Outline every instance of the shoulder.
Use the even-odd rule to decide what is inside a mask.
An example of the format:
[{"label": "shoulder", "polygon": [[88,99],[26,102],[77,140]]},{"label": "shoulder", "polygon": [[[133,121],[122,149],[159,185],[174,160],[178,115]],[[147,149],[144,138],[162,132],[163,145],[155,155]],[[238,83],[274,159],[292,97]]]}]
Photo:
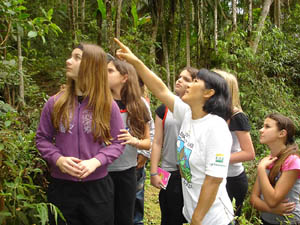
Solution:
[{"label": "shoulder", "polygon": [[238,112],[237,112],[231,117],[229,127],[231,131],[250,131],[250,125],[249,120],[246,114],[240,111]]},{"label": "shoulder", "polygon": [[293,154],[288,157],[287,158],[284,162],[282,166],[282,171],[295,170],[300,170],[300,159],[298,155],[295,155]]},{"label": "shoulder", "polygon": [[166,110],[166,106],[163,104],[161,104],[155,111],[155,112],[162,120],[164,118],[165,110]]}]

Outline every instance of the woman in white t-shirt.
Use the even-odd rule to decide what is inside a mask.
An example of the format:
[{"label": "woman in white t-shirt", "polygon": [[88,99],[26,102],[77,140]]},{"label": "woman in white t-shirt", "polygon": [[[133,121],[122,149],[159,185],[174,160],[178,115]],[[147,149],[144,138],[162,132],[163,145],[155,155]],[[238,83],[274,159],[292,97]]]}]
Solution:
[{"label": "woman in white t-shirt", "polygon": [[260,143],[265,144],[269,147],[271,154],[260,161],[257,170],[257,177],[251,195],[251,203],[257,210],[261,211],[261,216],[263,225],[290,224],[300,224],[300,162],[298,145],[294,142],[295,131],[295,127],[291,119],[277,113],[274,113],[267,116],[264,122],[263,128],[260,131]]},{"label": "woman in white t-shirt", "polygon": [[230,224],[233,219],[233,209],[226,190],[226,180],[232,142],[230,131],[226,122],[231,117],[231,96],[226,82],[219,74],[205,69],[201,69],[192,83],[188,85],[186,92],[181,99],[172,93],[158,76],[157,76],[150,70],[124,45],[116,39],[115,40],[121,48],[117,52],[118,57],[125,60],[133,65],[136,69],[141,78],[150,91],[172,111],[175,119],[182,123],[177,142],[177,157],[182,177],[182,182],[184,201],[183,213],[188,222],[192,225],[225,225]]}]

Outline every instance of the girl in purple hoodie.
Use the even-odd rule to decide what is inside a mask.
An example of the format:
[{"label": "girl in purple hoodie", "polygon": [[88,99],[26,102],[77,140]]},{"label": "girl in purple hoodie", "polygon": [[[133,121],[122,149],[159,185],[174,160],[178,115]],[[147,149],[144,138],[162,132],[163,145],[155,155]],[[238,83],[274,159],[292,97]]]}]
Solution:
[{"label": "girl in purple hoodie", "polygon": [[[47,195],[49,202],[57,206],[62,212],[67,224],[75,225],[80,224],[91,225],[95,224],[112,225],[114,220],[113,201],[114,197],[113,193],[114,187],[106,167],[123,153],[124,147],[117,138],[124,126],[117,104],[113,100],[108,84],[107,73],[107,59],[105,53],[100,46],[89,44],[81,44],[72,51],[72,55],[66,62],[66,69],[67,83],[65,88],[46,102],[42,112],[36,136],[37,147],[43,157],[49,165],[51,177]],[[58,225],[66,223],[58,218]],[[54,218],[50,218],[50,224],[55,224]]]}]

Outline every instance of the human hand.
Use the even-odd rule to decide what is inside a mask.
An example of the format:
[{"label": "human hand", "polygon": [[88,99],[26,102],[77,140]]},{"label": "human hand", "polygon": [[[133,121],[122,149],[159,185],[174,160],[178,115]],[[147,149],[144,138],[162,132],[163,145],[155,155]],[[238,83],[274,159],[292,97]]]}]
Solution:
[{"label": "human hand", "polygon": [[162,182],[161,177],[158,175],[154,175],[156,176],[152,176],[150,177],[151,183],[151,185],[159,189],[160,189],[164,186]]},{"label": "human hand", "polygon": [[114,38],[114,41],[119,45],[120,49],[117,50],[116,55],[119,59],[124,60],[125,60],[131,64],[135,64],[134,63],[139,61],[139,59],[132,53],[130,49],[116,38]]},{"label": "human hand", "polygon": [[145,166],[146,163],[148,159],[147,157],[141,154],[138,154],[137,159],[137,169],[139,169]]},{"label": "human hand", "polygon": [[279,203],[276,207],[272,208],[271,209],[271,213],[278,214],[278,215],[287,216],[291,214],[295,209],[296,203],[294,202],[288,202],[288,199],[283,200],[280,204]]},{"label": "human hand", "polygon": [[61,171],[61,172],[66,173],[74,177],[76,177],[80,176],[81,172],[80,166],[77,164],[81,162],[81,160],[80,159],[73,157],[67,157],[61,156],[56,162],[56,166],[58,166]]},{"label": "human hand", "polygon": [[268,157],[264,157],[259,163],[258,168],[260,168],[265,169],[277,160],[277,157],[267,156]]},{"label": "human hand", "polygon": [[136,147],[138,145],[139,141],[139,140],[131,135],[128,131],[129,130],[123,129],[122,129],[119,131],[123,134],[120,134],[116,137],[118,137],[118,141],[119,140],[125,141],[120,144],[124,145],[129,144]]},{"label": "human hand", "polygon": [[79,165],[81,169],[81,173],[79,177],[81,179],[85,178],[95,171],[96,169],[97,168],[101,166],[101,164],[99,160],[95,158],[90,158],[92,159],[86,160],[81,161],[78,165]]}]

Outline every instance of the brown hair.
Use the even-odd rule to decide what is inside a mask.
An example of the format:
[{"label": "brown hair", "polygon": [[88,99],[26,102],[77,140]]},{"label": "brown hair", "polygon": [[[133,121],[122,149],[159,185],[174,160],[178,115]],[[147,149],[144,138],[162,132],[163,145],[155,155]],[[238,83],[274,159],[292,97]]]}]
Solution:
[{"label": "brown hair", "polygon": [[140,139],[144,137],[144,133],[146,124],[150,120],[150,116],[147,108],[142,98],[141,88],[140,88],[136,71],[132,65],[126,62],[122,61],[116,59],[111,61],[114,65],[121,75],[128,74],[128,79],[124,84],[120,92],[121,98],[122,103],[125,104],[127,110],[128,116],[126,122],[130,129],[130,133],[134,136]]},{"label": "brown hair", "polygon": [[[78,87],[83,94],[84,97],[88,97],[89,101],[88,102],[87,108],[92,111],[92,132],[94,137],[94,141],[104,142],[106,145],[111,144],[110,140],[112,139],[110,132],[110,122],[112,98],[108,83],[107,68],[107,61],[106,54],[100,46],[89,44],[81,44],[83,52],[78,74]],[[75,98],[76,94],[75,89],[75,81],[69,78],[67,80],[66,87],[58,93],[60,96],[55,103],[52,118],[55,129],[59,131],[59,125],[61,121],[68,131],[70,122],[73,117],[75,108]],[[69,117],[71,112],[71,118]]]},{"label": "brown hair", "polygon": [[268,114],[266,118],[269,118],[277,122],[276,123],[276,124],[279,131],[282,130],[286,130],[287,134],[285,143],[286,147],[286,148],[279,153],[277,157],[278,158],[270,171],[269,176],[270,183],[274,186],[275,186],[276,182],[276,178],[278,175],[280,171],[282,165],[289,156],[293,154],[299,156],[299,151],[298,146],[295,142],[294,140],[295,132],[295,126],[291,119],[280,114],[276,113]]},{"label": "brown hair", "polygon": [[196,77],[198,75],[196,74],[200,71],[199,70],[193,67],[184,67],[181,71],[181,72],[185,70],[187,70],[189,73],[193,81]]}]

